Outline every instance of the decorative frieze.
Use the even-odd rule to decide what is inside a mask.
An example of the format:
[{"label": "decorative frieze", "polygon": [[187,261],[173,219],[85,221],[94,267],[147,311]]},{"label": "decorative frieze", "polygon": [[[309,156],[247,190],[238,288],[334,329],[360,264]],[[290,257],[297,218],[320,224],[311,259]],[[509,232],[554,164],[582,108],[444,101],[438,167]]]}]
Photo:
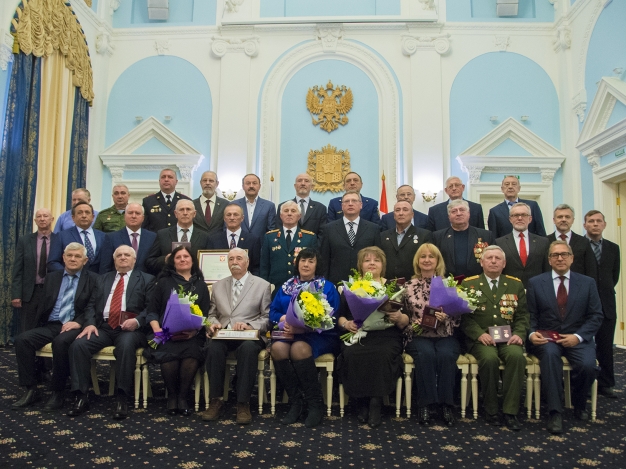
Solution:
[{"label": "decorative frieze", "polygon": [[112,37],[109,31],[101,27],[98,34],[96,38],[96,51],[103,55],[107,55],[111,56],[115,50],[115,46],[112,42]]},{"label": "decorative frieze", "polygon": [[343,39],[343,34],[344,34],[342,26],[317,25],[316,38],[321,42],[323,49],[325,53],[335,53],[337,49],[338,40]]},{"label": "decorative frieze", "polygon": [[450,48],[450,43],[449,39],[450,35],[446,33],[447,34],[425,35],[402,35],[402,53],[405,55],[410,56],[419,50],[433,50],[441,55],[442,55],[448,52]]},{"label": "decorative frieze", "polygon": [[553,41],[553,46],[554,50],[558,53],[559,51],[569,49],[571,46],[571,31],[569,27],[564,25],[560,25],[555,32],[555,37]]},{"label": "decorative frieze", "polygon": [[165,55],[167,51],[168,52],[169,52],[170,44],[169,39],[160,39],[155,41],[154,45],[156,52],[157,50],[158,55]]},{"label": "decorative frieze", "polygon": [[499,51],[506,52],[510,44],[510,36],[495,36],[494,39],[494,46],[495,44],[497,50]]},{"label": "decorative frieze", "polygon": [[226,53],[244,53],[250,57],[255,57],[258,55],[260,47],[260,36],[234,37],[229,37],[214,35],[212,38],[211,50],[214,56],[221,59]]}]

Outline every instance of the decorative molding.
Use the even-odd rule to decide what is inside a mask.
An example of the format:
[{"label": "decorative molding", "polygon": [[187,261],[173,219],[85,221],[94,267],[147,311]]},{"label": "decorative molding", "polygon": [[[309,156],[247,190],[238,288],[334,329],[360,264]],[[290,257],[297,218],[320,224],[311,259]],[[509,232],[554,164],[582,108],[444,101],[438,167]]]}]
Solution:
[{"label": "decorative molding", "polygon": [[165,55],[167,51],[168,52],[169,52],[170,44],[169,39],[159,39],[154,42],[154,47],[158,54],[159,55]]},{"label": "decorative molding", "polygon": [[484,168],[486,168],[484,166],[476,165],[469,165],[465,166],[465,170],[469,176],[467,181],[471,184],[480,182],[480,178]]},{"label": "decorative molding", "polygon": [[239,11],[239,7],[244,3],[244,0],[225,0],[225,11],[229,13],[234,13]]},{"label": "decorative molding", "polygon": [[600,162],[601,156],[598,151],[594,151],[592,152],[586,156],[588,163],[591,167],[593,171],[595,171],[600,168]]},{"label": "decorative molding", "polygon": [[419,1],[422,5],[422,9],[425,10],[435,10],[435,4],[434,0],[419,0]]},{"label": "decorative molding", "polygon": [[595,170],[599,165],[595,166],[592,162],[599,161],[600,157],[611,153],[626,146],[626,119],[623,120],[592,137],[586,140],[582,140],[582,132],[580,142],[575,146],[587,159]]},{"label": "decorative molding", "polygon": [[579,139],[576,146],[585,156],[592,151],[611,147],[611,140],[619,138],[619,129],[626,120],[626,119],[608,129],[606,127],[617,100],[626,105],[626,82],[614,77],[604,77],[599,81],[598,89],[591,105],[585,122],[581,130]]},{"label": "decorative molding", "polygon": [[595,3],[595,7],[589,16],[589,20],[586,24],[582,40],[582,46],[580,50],[578,61],[578,69],[576,75],[578,82],[578,88],[585,88],[585,66],[587,58],[587,55],[592,33],[596,23],[607,1],[608,0],[589,0],[588,2],[580,1],[575,2],[572,9],[582,8],[582,4]]},{"label": "decorative molding", "polygon": [[587,96],[586,89],[583,87],[574,97],[572,100],[572,108],[578,117],[579,122],[583,122],[585,117],[585,113],[587,106]]},{"label": "decorative molding", "polygon": [[114,13],[119,7],[121,3],[121,0],[110,0],[109,7],[109,13],[111,17]]},{"label": "decorative molding", "polygon": [[508,47],[510,44],[510,36],[495,36],[494,39],[494,44],[499,51],[506,52]]},{"label": "decorative molding", "polygon": [[0,32],[0,68],[5,72],[8,68],[8,64],[12,62],[13,60],[12,45],[13,47],[13,36],[6,30],[2,29]]},{"label": "decorative molding", "polygon": [[337,47],[339,40],[343,38],[344,33],[342,25],[337,26],[335,25],[330,26],[322,24],[318,24],[316,28],[316,38],[321,42],[323,49],[324,53],[334,53],[337,51]]},{"label": "decorative molding", "polygon": [[405,55],[410,56],[419,50],[433,50],[442,55],[448,52],[450,48],[450,39],[449,41],[450,34],[446,33],[445,34],[427,35],[402,35],[402,53]]},{"label": "decorative molding", "polygon": [[554,51],[558,53],[559,51],[569,49],[571,46],[571,31],[569,27],[570,26],[560,25],[555,32],[555,36],[553,41],[553,45]]},{"label": "decorative molding", "polygon": [[97,52],[103,55],[107,55],[111,56],[115,50],[115,46],[112,42],[112,37],[109,31],[104,28],[100,28],[99,33],[96,37],[96,42],[95,46]]},{"label": "decorative molding", "polygon": [[[626,175],[626,158],[622,158],[613,162],[593,170],[595,174],[601,182],[607,182],[616,183],[623,182],[624,178]],[[614,198],[612,204],[614,206]]]},{"label": "decorative molding", "polygon": [[213,35],[212,37],[211,50],[214,56],[221,59],[226,53],[232,52],[239,53],[243,52],[250,57],[255,57],[258,55],[260,47],[260,36],[234,37],[229,37],[218,35]]},{"label": "decorative molding", "polygon": [[565,158],[563,155],[550,157],[540,156],[501,156],[479,155],[460,155],[456,158],[461,166],[462,170],[468,174],[470,184],[479,182],[482,173],[515,174],[519,173],[534,174],[540,173],[544,183],[551,183],[556,172],[561,166]]}]

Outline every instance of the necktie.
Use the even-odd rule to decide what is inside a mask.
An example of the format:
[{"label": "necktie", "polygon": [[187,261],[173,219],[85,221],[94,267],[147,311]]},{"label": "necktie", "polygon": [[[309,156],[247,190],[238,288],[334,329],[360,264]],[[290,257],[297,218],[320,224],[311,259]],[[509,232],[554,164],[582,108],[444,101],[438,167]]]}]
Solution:
[{"label": "necktie", "polygon": [[291,232],[292,232],[291,230],[287,230],[286,233],[287,233],[286,240],[287,249],[289,252],[291,245],[292,239]]},{"label": "necktie", "polygon": [[168,193],[168,195],[166,195],[166,202],[168,207],[170,207],[171,201],[171,197]]},{"label": "necktie", "polygon": [[566,278],[565,276],[558,276],[561,282],[557,290],[557,302],[561,319],[563,321],[566,315],[567,297],[567,291],[564,282]]},{"label": "necktie", "polygon": [[305,201],[304,199],[300,199],[299,203],[300,205],[301,216],[304,217],[305,213]]},{"label": "necktie", "polygon": [[124,289],[124,279],[125,273],[120,273],[120,278],[118,282],[114,291],[109,310],[108,323],[112,329],[114,329],[120,326],[120,315],[122,308],[122,301]]},{"label": "necktie", "polygon": [[492,279],[491,282],[492,283],[491,288],[492,293],[493,291],[494,297],[496,296],[497,286],[497,281],[494,279]]},{"label": "necktie", "polygon": [[507,201],[507,202],[509,209],[515,204],[515,202]]},{"label": "necktie", "polygon": [[189,230],[187,229],[182,229],[183,233],[183,234],[181,238],[181,242],[189,242],[187,233],[188,233]]},{"label": "necktie", "polygon": [[74,306],[73,302],[74,298],[73,282],[76,276],[73,275],[68,275],[68,282],[61,301],[61,306],[59,312],[59,321],[64,324],[72,319],[74,315]]},{"label": "necktie", "polygon": [[356,237],[353,227],[354,226],[354,222],[348,222],[349,227],[348,234],[349,239],[351,246],[353,246],[355,241],[355,237]]},{"label": "necktie", "polygon": [[236,247],[235,236],[236,236],[234,233],[230,235],[231,237],[230,245],[229,248],[232,249],[236,248],[237,246]]},{"label": "necktie", "polygon": [[567,240],[567,236],[564,234],[560,234],[559,237],[561,240],[565,241]]},{"label": "necktie", "polygon": [[525,268],[526,265],[527,259],[527,253],[525,240],[524,233],[520,233],[519,238],[520,236],[519,247],[519,253],[522,264]]},{"label": "necktie", "polygon": [[594,241],[590,240],[591,246],[593,250],[595,256],[598,263],[599,265],[601,258],[601,243],[599,242]]},{"label": "necktie", "polygon": [[205,218],[207,225],[210,225],[212,216],[211,211],[210,205],[210,201],[208,199],[206,202]]},{"label": "necktie", "polygon": [[138,243],[137,238],[138,234],[136,233],[132,233],[131,236],[132,236],[131,247],[135,250],[136,254],[138,250]]},{"label": "necktie", "polygon": [[236,281],[233,288],[232,301],[232,305],[233,309],[234,309],[237,303],[241,290],[242,285],[240,281],[236,279]]},{"label": "necktie", "polygon": [[39,277],[43,279],[46,275],[47,269],[46,271],[47,257],[47,236],[42,236],[42,247],[40,253],[38,273]]},{"label": "necktie", "polygon": [[87,251],[87,255],[89,259],[90,262],[94,260],[95,256],[94,252],[93,247],[89,239],[88,232],[84,229],[82,232],[84,236],[84,244]]}]

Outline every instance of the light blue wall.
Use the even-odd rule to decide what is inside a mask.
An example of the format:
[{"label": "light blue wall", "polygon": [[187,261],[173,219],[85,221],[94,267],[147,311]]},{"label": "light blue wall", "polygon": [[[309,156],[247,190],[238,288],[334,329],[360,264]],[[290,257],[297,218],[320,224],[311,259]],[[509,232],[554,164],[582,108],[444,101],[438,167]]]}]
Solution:
[{"label": "light blue wall", "polygon": [[0,70],[0,141],[2,140],[3,136],[7,102],[8,91],[12,67],[12,63],[13,62],[9,63],[6,71]]},{"label": "light blue wall", "polygon": [[600,162],[600,166],[605,166],[619,159],[623,159],[626,158],[626,154],[622,154],[619,156],[615,156],[616,152],[620,152],[625,149],[624,148],[623,146],[622,148],[614,151],[601,157]]},{"label": "light blue wall", "polygon": [[623,120],[626,119],[626,105],[619,101],[617,101],[607,124],[607,128],[614,125]]},{"label": "light blue wall", "polygon": [[[456,159],[459,154],[497,127],[489,120],[490,116],[498,116],[500,123],[510,117],[519,120],[522,115],[530,116],[524,126],[555,147],[560,148],[560,128],[558,99],[554,85],[543,69],[535,62],[521,55],[508,52],[495,52],[482,55],[467,63],[455,78],[450,95],[450,162],[451,174],[459,176],[467,183],[467,178]],[[528,152],[512,142],[505,142],[493,151],[493,155],[527,156]],[[532,182],[529,175],[521,175],[521,181]],[[501,181],[503,175],[485,175],[490,178],[496,176],[496,180]]]},{"label": "light blue wall", "polygon": [[[378,199],[379,175],[378,167],[379,157],[378,125],[379,105],[376,91],[369,77],[359,68],[340,60],[321,60],[308,65],[299,70],[291,79],[285,89],[282,100],[281,133],[281,156],[280,175],[276,178],[280,188],[280,198],[284,200],[293,197],[294,193],[293,185],[297,174],[306,171],[309,151],[320,149],[330,143],[338,149],[349,151],[351,168],[362,176],[364,184],[363,195]],[[305,105],[305,100],[308,89],[316,85],[325,86],[330,78],[334,85],[345,85],[351,89],[354,95],[354,106],[348,114],[349,122],[330,134],[316,126],[312,126],[311,117]],[[321,193],[314,192],[310,197],[326,204],[332,198],[342,194],[329,192]]]},{"label": "light blue wall", "polygon": [[216,25],[216,8],[217,0],[173,0],[169,2],[169,19],[165,21],[148,20],[147,0],[123,0],[118,9],[113,16],[113,27],[120,28],[143,27],[166,26]]},{"label": "light blue wall", "polygon": [[400,0],[319,0],[315,1],[307,0],[261,0],[261,8],[260,13],[261,17],[287,17],[310,16],[364,16],[387,15],[399,15],[401,11],[400,4]]},{"label": "light blue wall", "polygon": [[[519,176],[520,183],[530,183],[541,182],[541,176],[539,173],[533,174],[529,174],[523,173],[515,176]],[[482,173],[480,180],[482,182],[494,182],[501,183],[503,179],[503,175],[494,173]]]},{"label": "light blue wall", "polygon": [[100,0],[92,0],[92,10],[95,12],[97,12],[98,5],[98,1]]},{"label": "light blue wall", "polygon": [[554,22],[554,7],[546,0],[519,0],[518,16],[514,17],[498,17],[496,11],[496,0],[447,0],[446,5],[446,17],[448,22],[467,22],[471,21],[488,22],[492,21],[511,22]]},{"label": "light blue wall", "polygon": [[[163,116],[171,116],[172,120],[166,126],[206,157],[194,175],[194,198],[201,193],[198,182],[200,172],[210,169],[212,99],[209,87],[204,76],[195,66],[183,59],[172,56],[157,56],[144,59],[130,66],[117,80],[111,91],[108,101],[105,146],[110,146],[130,131],[136,126],[135,116],[141,116],[145,119],[152,116],[164,123]],[[146,153],[151,150],[161,153],[162,147],[160,142],[151,140],[135,153]],[[110,173],[106,169],[103,178],[103,200],[108,200],[111,187]],[[158,170],[139,176],[146,179],[154,179],[157,190]]]}]

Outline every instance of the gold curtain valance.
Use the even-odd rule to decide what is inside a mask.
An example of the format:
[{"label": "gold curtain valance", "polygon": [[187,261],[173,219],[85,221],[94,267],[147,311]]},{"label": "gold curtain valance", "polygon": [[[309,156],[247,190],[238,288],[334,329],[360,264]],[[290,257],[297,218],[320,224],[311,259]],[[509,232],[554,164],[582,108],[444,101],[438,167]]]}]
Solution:
[{"label": "gold curtain valance", "polygon": [[80,87],[82,97],[92,104],[94,98],[93,85],[93,73],[86,38],[70,4],[62,0],[23,0],[21,7],[17,8],[12,23],[19,48],[25,54],[32,54],[38,57],[48,57],[57,49],[67,58],[67,67],[74,74],[72,79],[74,86]]}]

